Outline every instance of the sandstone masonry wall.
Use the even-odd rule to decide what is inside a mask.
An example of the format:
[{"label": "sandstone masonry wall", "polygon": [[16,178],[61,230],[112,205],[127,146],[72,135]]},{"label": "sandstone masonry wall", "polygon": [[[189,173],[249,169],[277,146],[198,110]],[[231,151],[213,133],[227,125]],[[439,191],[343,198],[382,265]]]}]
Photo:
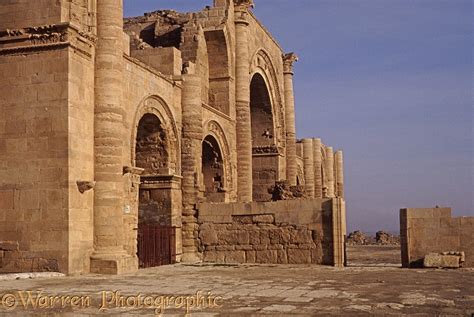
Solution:
[{"label": "sandstone masonry wall", "polygon": [[295,264],[310,263],[334,265],[341,260],[334,257],[334,234],[341,234],[341,232],[335,232],[333,222],[335,213],[340,213],[340,210],[333,210],[334,206],[333,199],[313,199],[311,200],[299,200],[262,203],[244,203],[222,204],[205,203],[198,206],[199,220],[199,237],[204,257],[203,261],[222,263],[285,263]]},{"label": "sandstone masonry wall", "polygon": [[66,272],[68,268],[68,243],[69,191],[68,176],[69,172],[68,151],[68,67],[69,49],[18,55],[0,56],[0,123],[0,245],[0,272],[45,271],[57,271]]},{"label": "sandstone masonry wall", "polygon": [[400,236],[402,263],[403,267],[411,267],[418,266],[423,264],[423,257],[427,254],[433,252],[437,253],[448,251],[464,251],[466,259],[463,267],[474,267],[474,217],[451,217],[451,208],[408,208],[400,210]]}]

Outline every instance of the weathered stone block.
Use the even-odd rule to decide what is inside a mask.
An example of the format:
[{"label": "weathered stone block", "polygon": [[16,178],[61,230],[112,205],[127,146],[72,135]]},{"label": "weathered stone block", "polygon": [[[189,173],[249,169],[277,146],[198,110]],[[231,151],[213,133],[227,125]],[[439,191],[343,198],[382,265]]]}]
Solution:
[{"label": "weathered stone block", "polygon": [[235,246],[233,245],[217,245],[216,247],[216,251],[231,251],[235,250]]},{"label": "weathered stone block", "polygon": [[274,216],[270,214],[266,214],[268,215],[259,215],[253,216],[253,222],[258,223],[270,223],[268,224],[274,223]]},{"label": "weathered stone block", "polygon": [[260,244],[260,231],[258,230],[250,230],[249,233],[249,244],[253,245],[257,245]]},{"label": "weathered stone block", "polygon": [[288,259],[288,263],[291,264],[298,264],[311,263],[311,252],[310,250],[292,249],[288,249],[287,251]]},{"label": "weathered stone block", "polygon": [[252,224],[253,222],[252,216],[248,215],[243,215],[241,216],[232,216],[232,220],[237,223],[244,224]]},{"label": "weathered stone block", "polygon": [[311,263],[320,264],[322,264],[323,259],[322,248],[316,248],[311,250]]},{"label": "weathered stone block", "polygon": [[256,251],[247,251],[245,252],[246,256],[246,263],[255,263],[256,261]]},{"label": "weathered stone block", "polygon": [[252,245],[239,245],[235,246],[235,249],[238,250],[253,250],[254,248],[254,246]]},{"label": "weathered stone block", "polygon": [[225,252],[217,251],[205,251],[203,257],[203,261],[206,262],[224,263],[225,254],[226,254]]},{"label": "weathered stone block", "polygon": [[280,250],[277,250],[277,263],[282,264],[287,264],[288,262],[287,254],[286,250],[282,250],[284,249]]},{"label": "weathered stone block", "polygon": [[231,251],[225,253],[225,263],[245,263],[245,251]]},{"label": "weathered stone block", "polygon": [[260,244],[270,244],[269,230],[260,230],[259,235]]},{"label": "weathered stone block", "polygon": [[306,229],[301,229],[303,230],[291,230],[290,233],[290,239],[291,243],[295,243],[299,244],[308,243],[312,242],[312,238],[311,231],[310,231]]},{"label": "weathered stone block", "polygon": [[249,234],[247,231],[241,230],[230,230],[226,231],[219,231],[217,234],[218,239],[220,244],[227,244],[231,245],[238,244],[249,244]]},{"label": "weathered stone block", "polygon": [[435,253],[432,253],[425,255],[423,262],[423,266],[427,268],[459,268],[460,266],[460,262],[461,256],[455,255],[446,255]]},{"label": "weathered stone block", "polygon": [[16,251],[19,249],[19,245],[17,241],[0,241],[0,250],[9,251]]},{"label": "weathered stone block", "polygon": [[0,193],[0,209],[13,209],[13,199],[14,195],[13,194],[13,190],[1,190]]},{"label": "weathered stone block", "polygon": [[256,251],[256,262],[259,263],[277,263],[277,250],[258,250],[260,251]]},{"label": "weathered stone block", "polygon": [[199,233],[199,237],[201,240],[201,241],[205,246],[218,244],[218,237],[216,231],[212,230],[201,230]]},{"label": "weathered stone block", "polygon": [[269,236],[271,245],[272,244],[285,244],[290,242],[290,234],[288,230],[289,229],[276,228],[278,229],[269,230]]}]

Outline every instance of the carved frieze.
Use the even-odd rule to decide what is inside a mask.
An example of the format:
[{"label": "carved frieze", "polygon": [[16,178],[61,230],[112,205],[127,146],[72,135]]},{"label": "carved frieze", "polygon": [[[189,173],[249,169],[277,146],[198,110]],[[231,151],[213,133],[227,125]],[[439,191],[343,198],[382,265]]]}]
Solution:
[{"label": "carved frieze", "polygon": [[279,148],[275,145],[270,145],[268,146],[261,146],[253,147],[252,150],[252,154],[278,154],[280,153]]},{"label": "carved frieze", "polygon": [[71,23],[62,23],[61,24],[47,25],[35,27],[30,27],[18,29],[9,29],[0,31],[0,55],[13,54],[20,52],[25,52],[37,50],[48,49],[59,46],[71,46],[77,51],[90,58],[92,55],[92,50],[97,40],[95,36],[90,33],[84,32]]}]

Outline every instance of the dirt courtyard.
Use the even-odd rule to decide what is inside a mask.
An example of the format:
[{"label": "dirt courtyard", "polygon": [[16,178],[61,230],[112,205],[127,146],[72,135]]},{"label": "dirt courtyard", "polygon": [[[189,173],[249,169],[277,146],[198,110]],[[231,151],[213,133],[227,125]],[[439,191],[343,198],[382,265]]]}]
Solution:
[{"label": "dirt courtyard", "polygon": [[[403,269],[396,266],[396,247],[357,247],[347,249],[351,266],[342,269],[313,265],[228,265],[200,264],[190,265],[180,264],[140,270],[138,273],[119,276],[104,276],[96,275],[10,280],[0,281],[0,315],[88,316],[107,315],[132,316],[136,315],[153,316],[157,311],[150,301],[146,307],[144,297],[167,298],[169,306],[163,305],[163,316],[184,316],[186,312],[185,298],[190,298],[198,293],[207,298],[194,306],[189,302],[190,316],[238,316],[261,315],[278,316],[297,315],[302,316],[329,315],[361,316],[370,314],[383,315],[471,315],[474,311],[474,269],[449,270],[435,269]],[[57,297],[90,296],[90,301],[72,308],[71,301],[62,307],[60,301],[42,303],[34,300],[44,295]],[[372,259],[384,259],[388,266],[376,261],[369,262],[372,253]],[[23,301],[28,305],[25,310]],[[33,291],[29,296],[27,290]],[[141,296],[143,302],[137,300]]]}]

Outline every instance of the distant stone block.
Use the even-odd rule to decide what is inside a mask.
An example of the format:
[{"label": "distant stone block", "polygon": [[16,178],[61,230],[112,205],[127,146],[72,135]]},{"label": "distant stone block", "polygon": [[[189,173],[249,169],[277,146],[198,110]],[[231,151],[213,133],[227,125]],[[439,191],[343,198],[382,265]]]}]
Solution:
[{"label": "distant stone block", "polygon": [[448,255],[436,253],[429,253],[431,254],[427,254],[424,258],[423,265],[426,268],[460,268],[461,256],[457,255]]}]

